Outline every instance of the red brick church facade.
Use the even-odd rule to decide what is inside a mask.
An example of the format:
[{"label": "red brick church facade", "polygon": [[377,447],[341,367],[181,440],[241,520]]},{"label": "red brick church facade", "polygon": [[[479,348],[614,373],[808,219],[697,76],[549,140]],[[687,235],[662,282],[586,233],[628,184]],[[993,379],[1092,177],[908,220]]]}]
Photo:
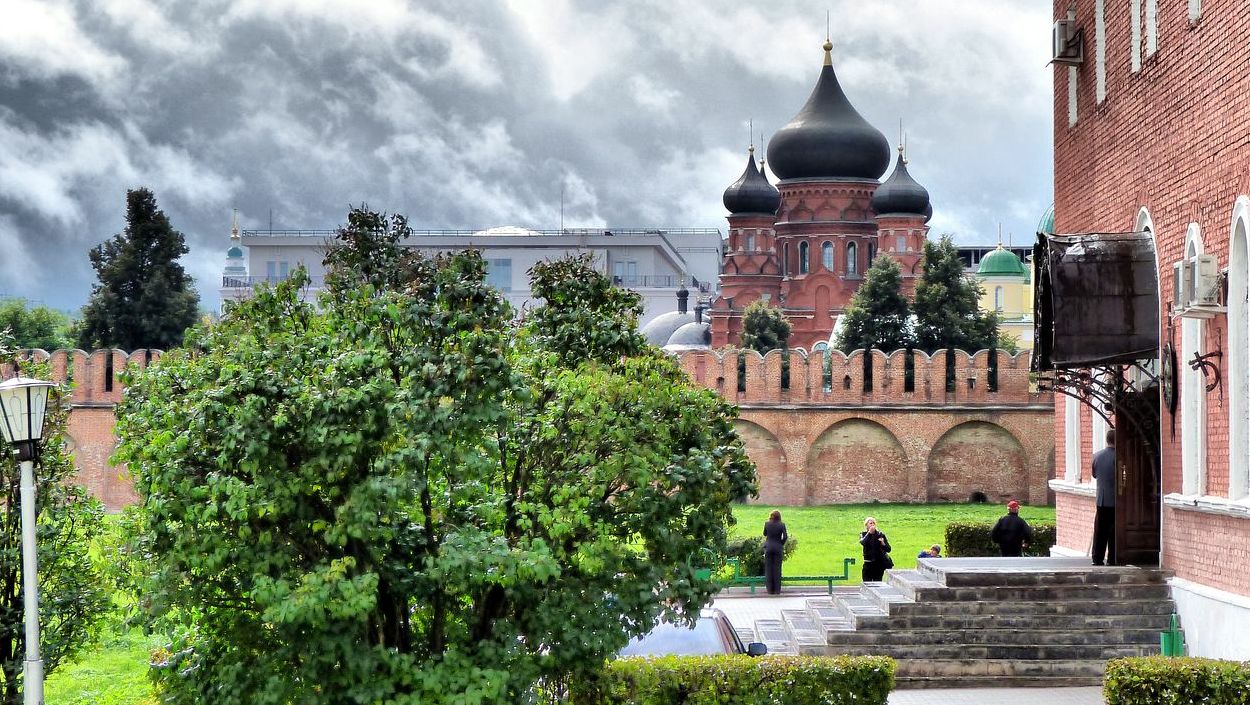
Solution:
[{"label": "red brick church facade", "polygon": [[927,191],[910,177],[902,145],[894,172],[883,184],[879,180],[890,163],[889,141],[854,109],[840,86],[832,66],[831,43],[825,43],[825,62],[815,89],[796,117],[772,137],[767,149],[767,166],[780,180],[775,188],[751,152],[743,176],[726,190],[723,203],[730,212],[728,240],[720,277],[721,295],[710,308],[712,348],[740,343],[743,310],[758,298],[781,307],[792,328],[790,346],[808,348],[830,338],[836,317],[845,310],[875,255],[885,252],[901,263],[906,293],[912,293],[932,211]]}]

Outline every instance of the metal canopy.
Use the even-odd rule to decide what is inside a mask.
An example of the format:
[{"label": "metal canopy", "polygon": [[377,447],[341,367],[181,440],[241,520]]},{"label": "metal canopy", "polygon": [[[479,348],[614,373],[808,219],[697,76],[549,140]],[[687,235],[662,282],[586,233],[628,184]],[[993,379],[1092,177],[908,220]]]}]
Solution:
[{"label": "metal canopy", "polygon": [[1150,232],[1057,235],[1039,234],[1034,250],[1036,329],[1033,362],[1036,372],[1132,363],[1138,360],[1158,358],[1159,345],[1159,299],[1154,242]]}]

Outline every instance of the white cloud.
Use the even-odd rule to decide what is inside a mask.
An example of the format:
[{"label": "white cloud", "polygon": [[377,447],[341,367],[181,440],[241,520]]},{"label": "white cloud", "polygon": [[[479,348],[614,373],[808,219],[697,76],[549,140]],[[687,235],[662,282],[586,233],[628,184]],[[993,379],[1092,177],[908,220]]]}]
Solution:
[{"label": "white cloud", "polygon": [[567,101],[604,76],[630,69],[632,53],[643,50],[625,21],[625,16],[629,9],[622,5],[601,5],[586,11],[568,0],[552,0],[538,4],[530,0],[506,0],[507,7],[515,15],[529,36],[531,48],[542,56],[547,66],[551,91],[558,100]]},{"label": "white cloud", "polygon": [[645,76],[641,75],[633,75],[628,82],[634,98],[642,108],[660,113],[666,116],[670,114],[674,102],[681,97],[681,92],[661,86]]},{"label": "white cloud", "polygon": [[0,282],[6,282],[0,289],[0,295],[38,299],[41,293],[34,285],[44,278],[42,270],[27,248],[28,234],[22,233],[14,218],[0,213],[0,272]]},{"label": "white cloud", "polygon": [[69,75],[80,77],[91,83],[111,84],[127,67],[125,59],[104,49],[82,31],[72,10],[66,3],[55,0],[4,0],[3,20],[0,24],[0,62],[7,65],[7,73],[26,78],[45,79]]},{"label": "white cloud", "polygon": [[187,31],[171,22],[158,6],[147,0],[93,0],[93,7],[107,16],[115,27],[124,31],[138,44],[152,47],[164,53],[180,56],[199,53],[211,46],[211,42],[198,41]]}]

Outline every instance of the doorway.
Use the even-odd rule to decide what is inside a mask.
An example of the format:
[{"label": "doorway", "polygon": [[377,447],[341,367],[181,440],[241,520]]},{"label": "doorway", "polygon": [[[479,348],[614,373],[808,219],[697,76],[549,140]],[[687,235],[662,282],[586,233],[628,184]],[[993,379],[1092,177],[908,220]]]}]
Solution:
[{"label": "doorway", "polygon": [[1116,467],[1117,471],[1115,529],[1116,550],[1111,563],[1120,565],[1159,566],[1160,545],[1160,408],[1158,386],[1149,386],[1140,391],[1121,391],[1115,407]]}]

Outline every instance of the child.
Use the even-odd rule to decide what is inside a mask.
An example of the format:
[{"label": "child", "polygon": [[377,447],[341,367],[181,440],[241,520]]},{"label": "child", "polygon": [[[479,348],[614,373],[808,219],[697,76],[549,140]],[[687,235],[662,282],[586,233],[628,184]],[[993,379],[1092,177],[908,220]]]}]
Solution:
[{"label": "child", "polygon": [[923,550],[918,554],[918,558],[936,558],[941,557],[941,546],[937,544],[933,544],[928,550]]}]

